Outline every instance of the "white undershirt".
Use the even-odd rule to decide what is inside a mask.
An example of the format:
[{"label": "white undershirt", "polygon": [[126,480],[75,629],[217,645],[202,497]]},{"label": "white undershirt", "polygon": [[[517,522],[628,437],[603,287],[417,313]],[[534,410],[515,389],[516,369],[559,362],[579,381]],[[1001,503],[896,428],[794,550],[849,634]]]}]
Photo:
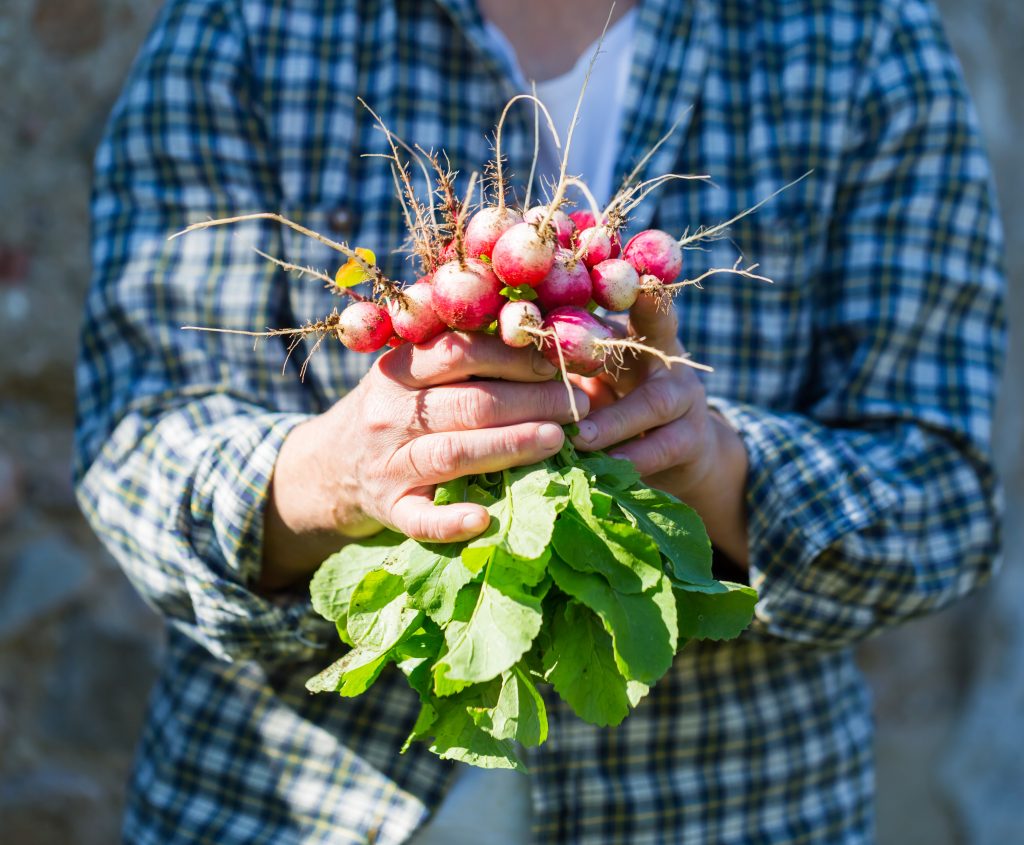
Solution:
[{"label": "white undershirt", "polygon": [[[476,845],[484,840],[490,845],[528,845],[531,841],[531,804],[529,778],[516,772],[481,769],[461,764],[450,789],[429,823],[409,840],[409,845]],[[567,173],[582,177],[601,205],[610,200],[629,70],[632,62],[635,9],[629,11],[608,30],[584,96],[569,155]],[[537,95],[549,110],[563,146],[590,61],[597,47],[597,41],[582,54],[572,69],[561,76],[537,83]],[[557,178],[560,160],[550,136],[542,130],[538,170],[552,180]],[[524,91],[530,91],[510,42],[499,29],[487,21],[489,33],[515,69],[517,85]]]},{"label": "white undershirt", "polygon": [[[569,154],[567,174],[583,177],[600,205],[606,204],[614,188],[613,181],[630,68],[632,63],[636,9],[632,8],[607,31],[584,95]],[[537,83],[537,95],[547,108],[564,147],[578,98],[591,60],[597,48],[597,40],[580,55],[573,67],[563,75]],[[542,122],[540,134],[541,152],[538,163],[541,171],[550,181],[557,178],[561,156]],[[512,45],[497,27],[488,21],[486,27],[513,67],[519,87],[528,92],[530,87],[520,67]]]}]

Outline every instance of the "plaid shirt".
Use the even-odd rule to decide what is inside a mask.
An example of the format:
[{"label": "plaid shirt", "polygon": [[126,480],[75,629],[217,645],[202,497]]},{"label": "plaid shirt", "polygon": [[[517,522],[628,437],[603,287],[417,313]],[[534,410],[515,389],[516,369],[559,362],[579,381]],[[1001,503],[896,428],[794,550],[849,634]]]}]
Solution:
[{"label": "plaid shirt", "polygon": [[[773,286],[720,276],[678,298],[682,339],[715,372],[705,380],[711,401],[739,430],[749,451],[750,577],[762,593],[756,623],[736,643],[694,643],[619,729],[591,727],[551,700],[551,740],[531,756],[536,839],[546,843],[858,843],[872,840],[871,704],[850,650],[862,637],[952,602],[986,579],[996,558],[997,493],[987,443],[1003,342],[1001,235],[975,117],[930,0],[649,0],[641,4],[617,172],[621,175],[677,121],[679,128],[651,159],[646,173],[709,173],[718,187],[668,184],[636,213],[633,230],[654,224],[674,232],[726,219],[809,169],[813,175],[731,229],[731,238],[687,254],[687,276],[744,256],[761,263]],[[354,701],[306,694],[302,681],[336,656],[336,638],[300,596],[268,601],[251,590],[260,562],[262,509],[275,456],[290,428],[340,398],[365,372],[369,359],[325,343],[301,384],[280,343],[178,330],[186,323],[240,329],[289,326],[323,315],[337,302],[316,282],[289,278],[253,253],[253,245],[298,264],[330,267],[337,259],[320,245],[270,223],[211,230],[168,243],[168,234],[207,216],[273,210],[382,254],[402,240],[402,222],[385,162],[359,153],[385,151],[385,140],[354,100],[361,94],[403,138],[446,151],[463,174],[481,166],[501,106],[516,90],[471,1],[170,0],[141,52],[97,156],[93,285],[87,307],[78,373],[77,482],[82,509],[142,594],[169,619],[169,645],[132,779],[125,837],[129,843],[398,843],[422,822],[443,794],[453,769],[420,747],[397,754],[418,707],[397,672]],[[513,171],[528,173],[533,112],[514,111],[505,140]],[[386,269],[412,274],[393,256]]]}]

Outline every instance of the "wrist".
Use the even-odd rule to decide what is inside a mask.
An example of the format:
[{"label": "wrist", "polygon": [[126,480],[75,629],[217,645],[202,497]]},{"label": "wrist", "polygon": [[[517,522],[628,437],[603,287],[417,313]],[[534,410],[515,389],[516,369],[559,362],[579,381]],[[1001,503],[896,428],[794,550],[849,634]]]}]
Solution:
[{"label": "wrist", "polygon": [[699,467],[692,465],[665,472],[647,480],[675,495],[696,510],[704,522],[712,543],[738,565],[745,567],[749,559],[746,504],[746,486],[748,467],[748,456],[742,438],[724,417],[709,408],[706,424],[705,446]]},{"label": "wrist", "polygon": [[324,460],[332,451],[330,435],[323,415],[313,417],[297,426],[285,438],[274,466],[264,516],[264,536],[260,587],[268,591],[287,587],[311,575],[322,561],[342,547],[347,540],[371,535],[380,529],[379,523],[366,516],[358,507],[358,481],[342,456],[340,460]]}]

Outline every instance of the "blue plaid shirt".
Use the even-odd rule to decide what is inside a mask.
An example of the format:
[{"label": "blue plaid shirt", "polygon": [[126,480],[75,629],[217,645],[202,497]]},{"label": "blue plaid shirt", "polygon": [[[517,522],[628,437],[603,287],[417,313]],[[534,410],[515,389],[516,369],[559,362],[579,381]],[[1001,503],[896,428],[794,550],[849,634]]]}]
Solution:
[{"label": "blue plaid shirt", "polygon": [[[551,700],[551,739],[530,757],[537,841],[547,843],[860,843],[872,840],[871,704],[850,652],[857,640],[962,597],[990,575],[997,550],[997,490],[989,453],[990,421],[1004,339],[1000,231],[975,116],[929,0],[649,0],[641,4],[617,171],[620,176],[675,123],[680,127],[652,158],[645,173],[709,173],[718,187],[668,184],[635,214],[633,230],[655,224],[672,232],[725,220],[810,168],[814,174],[702,251],[687,252],[687,276],[744,256],[761,263],[773,286],[720,276],[678,299],[682,340],[716,371],[705,380],[712,403],[737,427],[748,448],[751,580],[762,593],[755,624],[738,642],[687,646],[668,675],[618,730],[592,728]],[[253,253],[253,245],[295,263],[329,268],[336,259],[320,245],[266,222],[209,231],[168,243],[167,234],[206,217],[271,210],[384,255],[401,241],[403,225],[385,162],[359,153],[385,151],[385,140],[354,100],[363,95],[401,137],[447,152],[463,174],[481,166],[501,106],[516,89],[470,0],[170,0],[133,69],[97,157],[93,277],[78,368],[77,489],[84,512],[138,589],[169,620],[169,645],[132,778],[125,836],[129,843],[398,843],[422,822],[447,788],[452,769],[420,747],[397,754],[418,708],[402,677],[390,674],[359,699],[307,695],[302,681],[337,656],[336,635],[313,616],[303,595],[263,598],[252,591],[260,560],[262,511],[275,456],[290,428],[339,399],[364,374],[369,360],[328,343],[314,357],[305,382],[282,370],[282,344],[179,330],[185,324],[244,329],[290,326],[327,313],[336,302],[317,282],[289,278]],[[513,171],[526,175],[532,146],[532,108],[513,113],[505,141]],[[393,256],[388,271],[412,273]]]}]

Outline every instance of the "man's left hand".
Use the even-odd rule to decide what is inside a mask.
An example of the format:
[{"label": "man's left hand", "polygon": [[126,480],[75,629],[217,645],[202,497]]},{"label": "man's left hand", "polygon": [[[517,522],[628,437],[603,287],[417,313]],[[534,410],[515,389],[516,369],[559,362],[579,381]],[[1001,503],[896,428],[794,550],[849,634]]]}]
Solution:
[{"label": "man's left hand", "polygon": [[[740,565],[747,562],[745,487],[748,457],[740,436],[724,419],[709,409],[703,384],[694,369],[678,362],[670,368],[650,355],[631,359],[627,352],[626,367],[616,374],[605,373],[593,378],[573,377],[573,381],[590,396],[592,411],[579,425],[580,433],[572,441],[580,451],[601,450],[632,461],[648,484],[672,493],[695,508],[703,518],[713,542]],[[670,356],[684,356],[674,308],[662,309],[653,296],[642,295],[629,313],[629,333]]]}]

